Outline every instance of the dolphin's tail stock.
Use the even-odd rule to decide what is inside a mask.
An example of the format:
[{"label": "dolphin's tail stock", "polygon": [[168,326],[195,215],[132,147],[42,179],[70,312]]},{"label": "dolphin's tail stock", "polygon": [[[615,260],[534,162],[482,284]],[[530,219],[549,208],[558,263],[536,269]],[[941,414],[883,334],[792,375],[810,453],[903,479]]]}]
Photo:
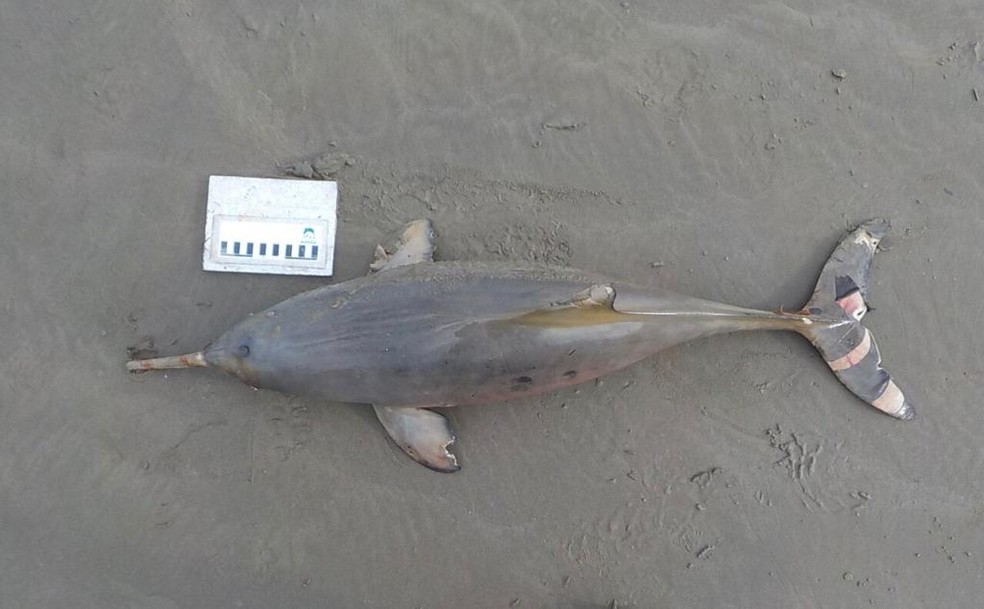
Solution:
[{"label": "dolphin's tail stock", "polygon": [[799,327],[798,331],[817,348],[828,365],[842,383],[860,399],[891,416],[905,420],[915,417],[915,411],[890,375],[881,365],[881,357],[873,336],[860,322],[868,308],[865,300],[869,287],[869,275],[872,259],[882,238],[889,231],[889,222],[878,219],[866,222],[842,239],[824,266],[813,295],[800,314],[807,315],[817,323]]}]

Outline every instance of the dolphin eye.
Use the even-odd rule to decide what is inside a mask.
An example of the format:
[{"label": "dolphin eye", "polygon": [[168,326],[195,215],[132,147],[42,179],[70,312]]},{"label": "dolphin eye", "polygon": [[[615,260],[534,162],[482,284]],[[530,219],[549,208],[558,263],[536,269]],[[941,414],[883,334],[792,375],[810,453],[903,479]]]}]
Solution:
[{"label": "dolphin eye", "polygon": [[238,357],[243,358],[248,357],[250,353],[250,349],[248,345],[244,344],[237,348],[236,353]]}]

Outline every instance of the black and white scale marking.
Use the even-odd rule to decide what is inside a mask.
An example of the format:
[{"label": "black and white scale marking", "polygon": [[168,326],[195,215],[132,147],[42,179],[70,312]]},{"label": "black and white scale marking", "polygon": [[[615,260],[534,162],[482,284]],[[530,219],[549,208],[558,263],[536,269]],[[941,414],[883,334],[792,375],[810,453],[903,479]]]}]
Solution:
[{"label": "black and white scale marking", "polygon": [[226,257],[251,258],[255,257],[271,259],[294,260],[317,260],[320,247],[316,244],[303,244],[289,243],[285,244],[260,242],[261,243],[221,240],[219,251],[221,256]]},{"label": "black and white scale marking", "polygon": [[273,272],[290,273],[304,270],[319,271],[326,268],[331,255],[330,244],[327,239],[330,228],[326,221],[317,219],[290,219],[258,218],[241,215],[233,216],[221,215],[213,218],[210,258],[213,263],[222,265],[223,270],[241,270],[249,272]]}]

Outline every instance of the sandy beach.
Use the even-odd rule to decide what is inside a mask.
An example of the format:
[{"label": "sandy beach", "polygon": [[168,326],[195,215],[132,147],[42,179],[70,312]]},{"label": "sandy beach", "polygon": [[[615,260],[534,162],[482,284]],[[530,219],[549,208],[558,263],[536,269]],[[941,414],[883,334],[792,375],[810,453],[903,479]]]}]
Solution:
[{"label": "sandy beach", "polygon": [[[353,3],[38,2],[9,0],[0,13],[0,606],[88,608],[299,607],[503,608],[796,607],[977,607],[984,592],[984,413],[978,385],[984,377],[984,282],[981,278],[984,187],[984,9],[980,2],[803,2],[651,1],[485,2],[479,0]],[[433,219],[439,259],[540,261],[583,268],[704,298],[757,308],[796,310],[809,296],[824,260],[847,229],[871,217],[890,218],[894,228],[874,262],[867,326],[878,339],[885,363],[918,410],[916,421],[897,422],[854,399],[802,337],[769,332],[722,336],[671,349],[603,380],[540,398],[447,410],[458,435],[461,473],[438,475],[411,462],[387,439],[370,408],[255,391],[213,369],[130,375],[123,368],[130,356],[195,352],[243,318],[326,279],[205,273],[201,259],[208,175],[286,177],[316,169],[339,181],[335,282],[366,274],[377,241],[409,219]]]}]

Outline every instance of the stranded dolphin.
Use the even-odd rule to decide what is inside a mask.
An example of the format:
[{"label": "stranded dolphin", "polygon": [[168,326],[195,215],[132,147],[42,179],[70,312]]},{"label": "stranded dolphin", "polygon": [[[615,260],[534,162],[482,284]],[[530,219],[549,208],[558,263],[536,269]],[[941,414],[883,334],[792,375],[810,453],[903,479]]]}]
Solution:
[{"label": "stranded dolphin", "polygon": [[128,362],[129,371],[214,365],[255,387],[337,401],[371,404],[391,439],[416,461],[438,472],[452,472],[461,469],[449,447],[456,440],[447,418],[429,409],[476,404],[540,394],[593,379],[627,366],[672,345],[720,333],[750,330],[792,330],[810,340],[842,383],[861,400],[900,420],[914,417],[912,407],[884,368],[872,334],[859,322],[867,310],[865,301],[872,258],[889,223],[873,219],[857,228],[839,243],[824,267],[811,300],[798,312],[753,310],[651,289],[577,270],[539,264],[433,261],[434,235],[429,220],[417,220],[404,229],[395,248],[378,247],[371,275],[302,293],[241,322],[199,353]]}]

